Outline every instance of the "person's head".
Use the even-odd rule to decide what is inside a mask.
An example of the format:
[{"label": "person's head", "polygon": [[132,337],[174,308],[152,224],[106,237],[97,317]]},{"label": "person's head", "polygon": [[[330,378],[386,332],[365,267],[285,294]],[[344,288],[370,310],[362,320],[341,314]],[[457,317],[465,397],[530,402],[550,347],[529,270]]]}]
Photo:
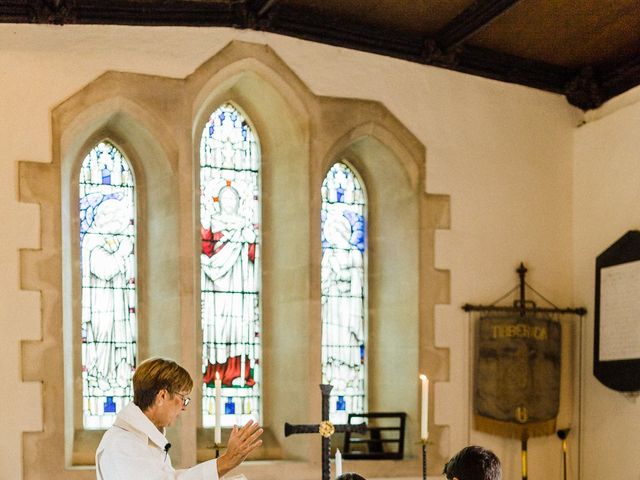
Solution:
[{"label": "person's head", "polygon": [[443,472],[448,480],[502,480],[501,463],[495,454],[489,450],[478,446],[469,446],[464,448],[455,455],[445,464]]},{"label": "person's head", "polygon": [[144,361],[137,367],[133,377],[134,402],[151,420],[159,428],[169,426],[186,407],[190,400],[188,396],[193,386],[193,381],[188,372],[174,361],[160,358],[155,358]]},{"label": "person's head", "polygon": [[366,480],[365,478],[358,474],[357,473],[347,472],[348,473],[344,473],[337,477],[336,478],[335,480]]}]

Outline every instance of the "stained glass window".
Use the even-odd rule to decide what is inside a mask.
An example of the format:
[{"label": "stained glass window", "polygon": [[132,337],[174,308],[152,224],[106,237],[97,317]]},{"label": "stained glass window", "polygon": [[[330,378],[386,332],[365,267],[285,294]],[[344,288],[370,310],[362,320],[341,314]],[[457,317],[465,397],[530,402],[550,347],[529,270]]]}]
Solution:
[{"label": "stained glass window", "polygon": [[136,364],[137,344],[136,298],[135,217],[134,179],[129,163],[115,146],[105,141],[96,145],[84,159],[79,176],[79,201],[81,276],[81,311],[83,406],[83,424],[85,429],[99,429],[111,426],[118,411],[132,399],[131,377]]},{"label": "stained glass window", "polygon": [[346,423],[348,413],[363,413],[366,408],[366,261],[367,236],[365,192],[355,172],[345,163],[338,162],[331,167],[322,184],[321,229],[322,253],[321,267],[322,369],[323,382],[333,385],[330,402],[330,420],[335,423]]},{"label": "stained glass window", "polygon": [[201,318],[203,341],[203,393],[202,404],[203,426],[210,427],[215,425],[215,393],[214,384],[217,374],[221,380],[220,425],[227,427],[244,423],[250,418],[258,419],[260,414],[260,234],[260,161],[259,148],[251,128],[241,113],[229,103],[214,111],[203,129],[200,148],[201,223]]}]

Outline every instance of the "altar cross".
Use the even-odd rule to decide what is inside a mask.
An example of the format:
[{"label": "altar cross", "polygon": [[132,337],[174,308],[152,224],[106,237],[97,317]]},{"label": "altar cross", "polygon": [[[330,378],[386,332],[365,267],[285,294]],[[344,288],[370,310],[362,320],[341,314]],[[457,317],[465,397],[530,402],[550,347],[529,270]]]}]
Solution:
[{"label": "altar cross", "polygon": [[322,480],[330,480],[330,452],[331,448],[330,441],[333,433],[354,432],[362,433],[366,432],[367,428],[366,424],[352,425],[333,425],[329,420],[329,403],[330,393],[333,387],[332,385],[324,384],[319,384],[322,395],[322,422],[319,424],[305,424],[293,425],[285,422],[285,437],[293,434],[316,433],[322,434]]}]

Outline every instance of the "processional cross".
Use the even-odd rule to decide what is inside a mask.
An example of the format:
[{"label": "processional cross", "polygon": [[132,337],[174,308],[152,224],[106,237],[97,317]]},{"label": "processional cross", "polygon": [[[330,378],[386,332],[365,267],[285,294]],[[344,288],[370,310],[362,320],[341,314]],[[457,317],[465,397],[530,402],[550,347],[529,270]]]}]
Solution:
[{"label": "processional cross", "polygon": [[333,387],[332,385],[324,384],[319,384],[322,395],[322,422],[319,424],[308,424],[292,425],[285,422],[285,437],[293,434],[314,433],[322,435],[322,480],[330,480],[330,451],[331,447],[330,442],[333,433],[352,432],[364,433],[367,429],[366,424],[352,425],[333,425],[329,420],[329,401],[330,393]]}]

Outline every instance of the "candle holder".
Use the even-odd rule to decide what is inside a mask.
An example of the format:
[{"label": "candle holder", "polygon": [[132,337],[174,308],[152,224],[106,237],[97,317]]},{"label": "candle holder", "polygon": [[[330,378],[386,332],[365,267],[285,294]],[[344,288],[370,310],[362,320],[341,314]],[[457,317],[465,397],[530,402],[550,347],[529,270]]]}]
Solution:
[{"label": "candle holder", "polygon": [[211,447],[215,452],[215,458],[219,458],[220,452],[220,450],[222,450],[226,448],[226,445],[221,443],[220,444],[216,443],[214,443]]},{"label": "candle holder", "polygon": [[422,447],[422,478],[423,480],[427,480],[427,449],[428,439],[422,439],[418,442]]}]

